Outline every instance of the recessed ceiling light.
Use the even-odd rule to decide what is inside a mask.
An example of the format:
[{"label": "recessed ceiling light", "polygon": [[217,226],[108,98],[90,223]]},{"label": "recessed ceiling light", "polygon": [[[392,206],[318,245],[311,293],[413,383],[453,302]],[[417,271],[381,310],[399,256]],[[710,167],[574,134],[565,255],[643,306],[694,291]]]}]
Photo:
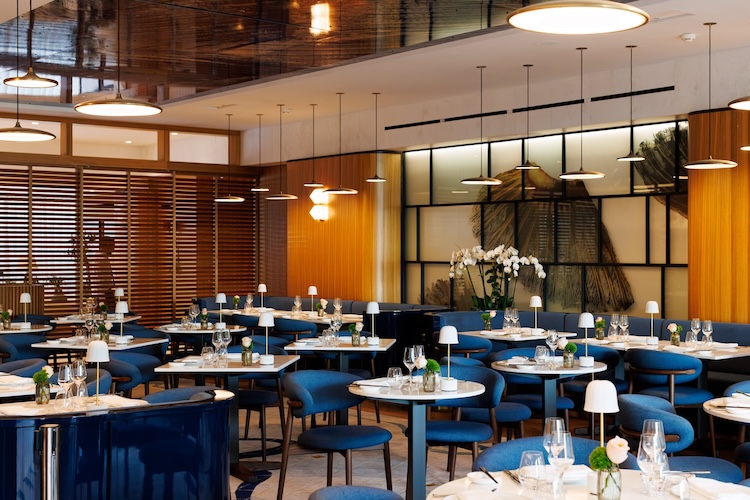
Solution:
[{"label": "recessed ceiling light", "polygon": [[39,122],[35,121],[31,122],[32,125],[39,125]]},{"label": "recessed ceiling light", "polygon": [[128,144],[132,144],[132,141],[130,140],[126,140],[125,143]]},{"label": "recessed ceiling light", "polygon": [[171,132],[172,137],[173,136],[176,136],[180,134],[177,132]]}]

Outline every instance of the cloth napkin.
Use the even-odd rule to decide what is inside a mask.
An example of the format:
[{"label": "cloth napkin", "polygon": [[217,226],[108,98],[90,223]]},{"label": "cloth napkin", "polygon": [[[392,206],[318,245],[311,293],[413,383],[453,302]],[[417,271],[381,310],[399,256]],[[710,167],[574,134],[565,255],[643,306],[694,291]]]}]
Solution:
[{"label": "cloth napkin", "polygon": [[[140,399],[134,399],[126,398],[121,396],[110,394],[104,395],[99,395],[99,399],[100,403],[104,403],[110,408],[127,408],[141,406],[145,406],[149,404],[148,402]],[[93,398],[88,398],[91,399],[93,402]]]},{"label": "cloth napkin", "polygon": [[720,350],[725,349],[734,349],[738,347],[740,345],[737,343],[731,343],[713,342],[713,347]]},{"label": "cloth napkin", "polygon": [[688,352],[693,351],[696,349],[684,346],[667,345],[662,349],[666,351],[681,352]]},{"label": "cloth napkin", "polygon": [[376,378],[373,379],[358,380],[352,383],[359,385],[372,386],[383,387],[388,387],[390,386],[388,378]]},{"label": "cloth napkin", "polygon": [[563,477],[563,483],[575,483],[588,481],[587,480],[588,473],[592,471],[587,465],[584,464],[572,465],[564,474]]},{"label": "cloth napkin", "polygon": [[696,492],[705,497],[715,500],[747,500],[750,496],[750,491],[747,487],[731,483],[726,483],[711,479],[705,478],[692,477],[688,479],[688,483],[692,492]]},{"label": "cloth napkin", "polygon": [[16,386],[28,384],[32,384],[34,379],[27,377],[20,377],[15,375],[9,374],[2,374],[0,377],[0,386]]}]

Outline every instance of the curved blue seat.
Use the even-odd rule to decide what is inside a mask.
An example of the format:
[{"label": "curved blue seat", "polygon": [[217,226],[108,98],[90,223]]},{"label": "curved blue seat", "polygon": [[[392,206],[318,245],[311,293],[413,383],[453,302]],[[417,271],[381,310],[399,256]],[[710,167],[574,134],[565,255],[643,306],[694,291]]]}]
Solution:
[{"label": "curved blue seat", "polygon": [[145,393],[149,394],[148,383],[156,377],[154,369],[162,364],[162,360],[152,355],[142,353],[126,351],[110,352],[110,361],[106,363],[102,363],[101,367],[109,371],[113,378],[115,385],[115,390],[120,391],[130,392],[133,388],[142,383],[145,385]]},{"label": "curved blue seat", "polygon": [[21,359],[13,361],[8,361],[0,364],[0,372],[7,373],[23,377],[31,377],[35,373],[47,365],[47,361],[39,358],[29,358],[27,359]]},{"label": "curved blue seat", "polygon": [[[347,409],[360,404],[364,400],[348,391],[348,385],[361,378],[346,373],[317,370],[301,370],[284,375],[284,384],[289,403],[282,450],[282,459],[278,490],[278,498],[283,498],[283,493],[288,461],[294,418],[300,418],[317,413],[329,413],[329,423],[334,419],[334,412]],[[327,472],[327,485],[332,486],[332,461],[334,453],[343,452],[346,464],[346,485],[352,484],[351,450],[382,444],[387,488],[392,489],[389,442],[392,437],[390,432],[380,427],[370,426],[329,425],[305,430],[298,436],[297,441],[300,447],[327,452],[328,467]]]},{"label": "curved blue seat", "polygon": [[61,350],[42,350],[31,347],[32,344],[46,341],[44,335],[24,333],[14,333],[5,335],[0,338],[0,351],[7,354],[6,361],[12,361],[22,359],[38,359],[42,351],[46,356],[59,352],[64,352]]},{"label": "curved blue seat", "polygon": [[640,393],[660,397],[667,400],[675,406],[697,406],[714,397],[710,391],[693,387],[682,385],[697,380],[702,371],[702,360],[687,355],[671,352],[666,352],[639,348],[626,351],[625,359],[629,364],[631,383],[637,385]]},{"label": "curved blue seat", "polygon": [[[608,366],[606,370],[595,375],[595,379],[602,379],[612,381],[618,393],[622,393],[628,391],[628,381],[615,378],[614,372],[621,360],[620,353],[612,348],[596,345],[588,345],[588,354],[593,357],[595,361],[604,363]],[[566,394],[584,396],[586,388],[591,379],[590,375],[581,376],[563,384],[563,388]],[[583,349],[581,346],[576,354],[583,355]]]},{"label": "curved blue seat", "polygon": [[[145,396],[142,399],[152,404],[169,403],[184,401],[210,399],[214,397],[211,392],[219,388],[212,386],[192,386],[190,387],[174,388],[156,392]],[[207,393],[210,397],[202,396]]]},{"label": "curved blue seat", "polygon": [[292,342],[299,338],[309,338],[317,335],[317,325],[311,322],[297,319],[277,318],[274,321],[275,325],[273,329],[273,336],[284,338],[288,342]]},{"label": "curved blue seat", "polygon": [[[458,344],[451,345],[451,353],[463,355],[464,357],[482,360],[488,358],[492,351],[493,346],[491,340],[484,338],[471,335],[463,335],[459,332],[458,337]],[[433,333],[435,346],[440,353],[447,353],[447,347],[437,343],[439,332]]]},{"label": "curved blue seat", "polygon": [[330,486],[317,490],[310,495],[308,500],[350,500],[354,499],[361,500],[403,500],[401,496],[392,491],[364,486],[355,486],[349,485],[347,486]]}]

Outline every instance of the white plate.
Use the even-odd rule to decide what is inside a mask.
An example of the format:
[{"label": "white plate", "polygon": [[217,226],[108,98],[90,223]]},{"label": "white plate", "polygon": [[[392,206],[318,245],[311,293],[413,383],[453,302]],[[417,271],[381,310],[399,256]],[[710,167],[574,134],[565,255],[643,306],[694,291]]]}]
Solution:
[{"label": "white plate", "polygon": [[[484,472],[479,471],[475,471],[467,474],[467,478],[473,483],[478,484],[492,484],[494,483],[491,478],[487,476]],[[495,479],[499,479],[502,473],[498,473],[490,473],[493,477],[497,474],[498,477]]]},{"label": "white plate", "polygon": [[67,343],[75,343],[77,342],[77,338],[75,337],[67,337],[65,338],[58,339],[62,342]]},{"label": "white plate", "polygon": [[173,361],[169,363],[170,367],[184,367],[186,363],[185,362],[181,362]]},{"label": "white plate", "polygon": [[625,343],[623,342],[610,342],[610,344],[609,345],[614,348],[623,348],[625,347]]},{"label": "white plate", "polygon": [[52,339],[45,341],[48,343],[46,344],[55,345],[59,345],[61,342],[61,340],[57,339]]},{"label": "white plate", "polygon": [[521,370],[527,371],[531,371],[535,369],[537,365],[535,364],[517,364],[519,365],[515,365],[515,367]]},{"label": "white plate", "polygon": [[365,385],[359,385],[359,387],[363,392],[368,393],[378,393],[382,387]]}]

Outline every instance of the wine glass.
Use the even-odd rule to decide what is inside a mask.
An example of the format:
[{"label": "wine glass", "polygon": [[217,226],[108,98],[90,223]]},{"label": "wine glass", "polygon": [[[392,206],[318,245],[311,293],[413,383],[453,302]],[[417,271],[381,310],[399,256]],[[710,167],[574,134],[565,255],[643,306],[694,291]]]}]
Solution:
[{"label": "wine glass", "polygon": [[701,331],[701,322],[699,318],[693,318],[691,321],[690,332],[686,334],[686,344],[690,347],[696,347],[698,339],[698,335]]},{"label": "wine glass", "polygon": [[224,328],[221,332],[222,348],[226,351],[232,340],[232,336],[230,330]]},{"label": "wine glass", "polygon": [[557,479],[556,484],[553,484],[553,491],[557,491],[557,485],[562,482],[562,477],[569,467],[573,465],[575,459],[574,454],[572,439],[570,432],[554,432],[551,438],[549,460],[550,464],[556,469],[557,475]]},{"label": "wine glass", "polygon": [[538,483],[542,476],[544,468],[544,459],[541,451],[533,450],[526,450],[522,452],[518,470],[518,479],[523,489],[535,492],[538,488]]},{"label": "wine glass", "polygon": [[556,330],[550,329],[552,330],[547,330],[546,343],[549,347],[553,355],[556,349],[559,340],[559,336]]},{"label": "wine glass", "polygon": [[555,433],[565,432],[565,426],[563,418],[557,417],[547,417],[544,422],[543,441],[543,448],[547,451],[548,455],[551,453],[551,449],[552,435]]},{"label": "wine glass", "polygon": [[212,339],[211,340],[214,347],[214,351],[217,355],[218,354],[223,342],[222,337],[222,331],[220,330],[215,330],[212,335]]},{"label": "wine glass", "polygon": [[610,318],[610,324],[616,327],[619,327],[620,317],[618,313],[613,313]]},{"label": "wine glass", "polygon": [[413,345],[412,347],[407,347],[404,349],[403,362],[405,366],[409,370],[409,375],[408,385],[411,386],[412,384],[412,372],[414,369],[417,357],[416,349]]},{"label": "wine glass", "polygon": [[74,360],[71,366],[72,372],[72,376],[75,382],[75,389],[74,393],[76,406],[82,406],[83,402],[83,398],[87,394],[85,381],[87,376],[87,369],[85,360],[79,358],[79,359]]},{"label": "wine glass", "polygon": [[341,312],[335,312],[332,317],[331,320],[331,328],[336,331],[339,331],[343,323],[342,317],[340,313]]},{"label": "wine glass", "polygon": [[387,374],[388,382],[392,387],[397,388],[400,386],[402,375],[402,371],[400,367],[389,367]]},{"label": "wine glass", "polygon": [[510,320],[511,320],[513,326],[512,326],[514,333],[518,332],[520,326],[519,319],[518,309],[512,307],[511,312],[511,316]]},{"label": "wine glass", "polygon": [[627,315],[624,314],[620,316],[619,325],[620,327],[623,332],[628,329],[629,325],[629,320]]},{"label": "wine glass", "polygon": [[608,337],[610,341],[614,341],[617,339],[618,335],[618,326],[616,325],[612,325],[612,323],[609,327],[608,332]]},{"label": "wine glass", "polygon": [[200,308],[199,308],[198,304],[191,304],[188,313],[191,319],[192,327],[195,328],[195,320],[198,316],[200,312]]},{"label": "wine glass", "polygon": [[63,397],[63,407],[66,408],[70,406],[71,400],[68,393],[71,385],[74,382],[72,369],[70,364],[61,364],[58,369],[58,385],[62,386],[64,396]]},{"label": "wine glass", "polygon": [[301,307],[302,303],[301,297],[299,295],[295,295],[293,304],[298,307]]},{"label": "wine glass", "polygon": [[712,320],[705,320],[702,325],[703,339],[705,343],[706,348],[711,348],[712,344],[712,335],[713,331]]}]

